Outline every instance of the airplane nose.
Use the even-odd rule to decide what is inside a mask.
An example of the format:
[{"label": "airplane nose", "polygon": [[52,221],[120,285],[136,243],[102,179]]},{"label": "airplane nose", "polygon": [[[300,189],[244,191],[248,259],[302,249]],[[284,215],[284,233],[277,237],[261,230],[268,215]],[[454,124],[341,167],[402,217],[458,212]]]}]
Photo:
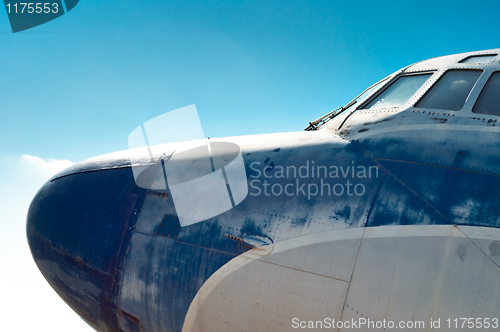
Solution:
[{"label": "airplane nose", "polygon": [[38,267],[48,282],[63,300],[89,324],[98,331],[119,331],[117,302],[125,255],[132,230],[131,222],[138,196],[131,168],[119,168],[86,172],[78,172],[50,180],[37,193],[30,206],[27,219],[27,236],[32,255]]}]

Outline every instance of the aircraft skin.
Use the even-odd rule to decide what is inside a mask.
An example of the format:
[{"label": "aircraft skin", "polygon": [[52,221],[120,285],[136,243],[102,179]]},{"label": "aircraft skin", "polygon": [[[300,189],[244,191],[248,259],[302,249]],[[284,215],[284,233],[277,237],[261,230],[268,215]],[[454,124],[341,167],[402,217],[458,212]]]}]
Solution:
[{"label": "aircraft skin", "polygon": [[[248,195],[239,204],[217,216],[181,227],[170,188],[159,190],[142,188],[136,184],[130,162],[131,151],[119,152],[83,161],[56,175],[41,188],[31,203],[27,219],[27,235],[33,258],[45,278],[64,301],[97,331],[284,331],[303,330],[312,321],[317,330],[373,330],[368,326],[328,327],[328,320],[355,322],[370,321],[425,322],[416,331],[431,331],[438,320],[443,330],[461,330],[462,318],[471,318],[473,322],[472,331],[495,330],[500,317],[500,132],[497,125],[500,113],[487,115],[472,112],[483,88],[495,72],[500,70],[500,49],[434,58],[409,66],[391,75],[350,107],[312,123],[306,131],[211,139],[199,142],[227,142],[237,144],[243,158],[248,184]],[[418,107],[422,99],[432,97],[432,88],[450,69],[478,76],[459,110]],[[419,74],[421,85],[400,107],[367,107],[383,93],[396,87],[397,79]],[[487,62],[467,62],[470,56],[495,55]],[[162,153],[158,153],[149,171],[157,170]],[[157,151],[173,149],[174,143],[160,147]],[[386,330],[411,330],[407,325]],[[394,95],[379,100],[380,106]]]}]

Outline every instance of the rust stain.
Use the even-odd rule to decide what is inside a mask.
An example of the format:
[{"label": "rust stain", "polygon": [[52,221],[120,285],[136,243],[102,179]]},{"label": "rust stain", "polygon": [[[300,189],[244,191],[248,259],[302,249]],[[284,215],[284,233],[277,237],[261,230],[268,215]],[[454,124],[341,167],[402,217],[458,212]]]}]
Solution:
[{"label": "rust stain", "polygon": [[230,239],[231,239],[235,240],[239,242],[243,242],[244,241],[240,238],[229,234],[224,234],[224,236]]},{"label": "rust stain", "polygon": [[148,190],[147,193],[147,195],[151,195],[159,197],[167,198],[168,196],[168,194],[166,193],[152,190]]}]

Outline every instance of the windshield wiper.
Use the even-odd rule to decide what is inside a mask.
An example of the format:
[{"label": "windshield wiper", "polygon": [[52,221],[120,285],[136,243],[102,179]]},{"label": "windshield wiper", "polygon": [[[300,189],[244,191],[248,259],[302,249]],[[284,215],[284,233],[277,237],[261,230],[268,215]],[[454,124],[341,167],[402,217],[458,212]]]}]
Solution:
[{"label": "windshield wiper", "polygon": [[350,107],[356,103],[357,103],[357,99],[354,99],[346,105],[338,108],[319,118],[314,121],[310,122],[309,121],[309,126],[304,129],[308,131],[318,130],[320,126],[327,122]]},{"label": "windshield wiper", "polygon": [[[383,82],[394,76],[398,73],[406,69],[406,67],[400,71],[381,80],[372,85],[366,89],[350,102],[346,105],[338,108],[321,117],[314,121],[309,123],[308,127],[305,128],[306,131],[312,131],[317,130],[324,124],[355,104],[356,104],[359,98],[368,91]],[[369,95],[362,97],[363,100]]]}]

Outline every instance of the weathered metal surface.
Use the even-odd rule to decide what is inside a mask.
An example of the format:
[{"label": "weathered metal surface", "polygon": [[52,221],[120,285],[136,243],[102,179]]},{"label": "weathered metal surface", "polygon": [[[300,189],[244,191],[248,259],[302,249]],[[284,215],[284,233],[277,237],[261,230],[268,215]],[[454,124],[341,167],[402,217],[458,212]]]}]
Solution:
[{"label": "weathered metal surface", "polygon": [[[465,315],[472,317],[497,317],[500,304],[500,275],[498,267],[461,232],[453,226],[391,226],[367,228],[361,244],[346,302],[343,319],[356,319],[362,316],[375,321],[384,319],[397,322],[420,320],[426,322],[426,327],[417,330],[433,331],[429,324],[430,320],[441,318],[441,329],[446,330],[444,319],[452,317],[461,317]],[[474,327],[475,332],[483,329]]]},{"label": "weathered metal surface", "polygon": [[[188,323],[184,325],[183,332],[196,331],[253,331],[257,330],[270,331],[290,331],[291,317],[299,317],[305,314],[309,314],[310,319],[320,320],[327,316],[338,320],[341,316],[342,307],[349,283],[343,280],[331,278],[279,265],[267,263],[259,260],[251,260],[246,264],[242,266],[236,260],[223,267],[231,268],[236,265],[233,271],[220,270],[221,274],[213,277],[219,281],[213,289],[207,290],[208,296],[197,306],[198,298],[193,301],[194,306],[188,317]],[[231,315],[220,314],[224,312],[231,312]],[[306,301],[307,307],[303,306]]]},{"label": "weathered metal surface", "polygon": [[121,253],[134,213],[134,208],[139,196],[133,192],[134,184],[129,169],[121,169],[110,172],[101,172],[81,173],[48,182],[37,194],[32,204],[28,215],[27,234],[34,259],[47,280],[63,299],[83,318],[92,326],[98,330],[107,331],[117,331],[118,324],[116,313],[116,293],[118,284]]},{"label": "weathered metal surface", "polygon": [[142,332],[143,330],[141,325],[140,320],[124,311],[123,310],[120,319],[120,332]]},{"label": "weathered metal surface", "polygon": [[163,331],[176,330],[182,327],[185,315],[194,296],[205,280],[234,256],[228,253],[182,243],[170,238],[147,235],[136,233],[133,237],[128,256],[120,296],[120,308],[139,318],[145,331]]},{"label": "weathered metal surface", "polygon": [[[61,173],[45,184],[33,201],[28,215],[27,232],[34,259],[51,286],[84,319],[98,331],[221,331],[289,331],[294,317],[313,320],[326,318],[345,319],[360,317],[391,320],[494,316],[499,312],[500,214],[500,165],[498,116],[482,116],[471,112],[474,103],[491,73],[500,69],[499,58],[489,64],[457,63],[469,56],[500,51],[494,50],[435,59],[404,68],[404,72],[435,70],[434,74],[406,105],[397,109],[361,110],[357,104],[327,122],[322,129],[315,131],[214,139],[209,142],[238,145],[248,182],[248,195],[240,204],[219,215],[197,223],[183,225],[176,211],[172,193],[162,172],[161,158],[190,143],[156,146],[154,156],[136,156],[133,161],[143,169],[136,185],[129,160],[130,151],[113,154],[80,163]],[[417,109],[413,106],[446,70],[451,68],[483,68],[484,72],[475,85],[461,111]],[[314,176],[310,171],[314,164],[343,175],[338,177]],[[188,166],[201,175],[214,170],[213,165],[194,163]],[[281,176],[288,166],[309,171],[308,175]],[[342,194],[320,194],[318,190],[344,187]],[[195,155],[184,154],[182,163],[199,160]],[[363,187],[363,195],[352,194],[355,183]],[[358,168],[373,171],[372,176],[361,176]],[[291,192],[272,192],[273,188],[290,188]],[[143,189],[140,184],[154,184],[152,190]],[[226,158],[216,168],[225,166]]]}]

